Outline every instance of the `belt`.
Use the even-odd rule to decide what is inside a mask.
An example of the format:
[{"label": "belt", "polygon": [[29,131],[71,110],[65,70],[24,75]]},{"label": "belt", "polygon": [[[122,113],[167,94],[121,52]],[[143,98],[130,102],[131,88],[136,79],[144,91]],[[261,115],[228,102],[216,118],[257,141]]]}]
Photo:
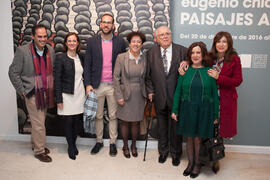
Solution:
[{"label": "belt", "polygon": [[101,82],[101,84],[108,85],[113,85],[113,82]]}]

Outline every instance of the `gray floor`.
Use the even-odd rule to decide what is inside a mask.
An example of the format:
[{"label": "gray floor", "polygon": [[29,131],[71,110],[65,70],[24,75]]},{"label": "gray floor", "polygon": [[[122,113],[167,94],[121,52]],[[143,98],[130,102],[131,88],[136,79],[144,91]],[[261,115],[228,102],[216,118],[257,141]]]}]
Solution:
[{"label": "gray floor", "polygon": [[[184,154],[180,164],[177,168],[171,165],[171,157],[163,164],[159,164],[157,161],[158,155],[157,150],[151,149],[147,151],[147,158],[145,162],[143,162],[143,150],[139,148],[139,156],[136,158],[125,159],[122,154],[121,147],[118,148],[118,155],[115,157],[110,157],[108,153],[108,147],[104,147],[99,154],[93,156],[89,154],[89,146],[81,145],[79,147],[79,154],[75,161],[69,159],[66,150],[66,144],[48,144],[48,146],[51,151],[52,163],[42,163],[33,157],[30,144],[26,142],[10,141],[6,141],[0,140],[0,180],[76,180],[143,180],[172,180],[191,179],[188,177],[184,177],[182,173],[187,164],[186,154]],[[208,180],[215,179],[222,180],[270,180],[270,155],[237,153],[227,153],[225,159],[221,160],[221,169],[217,175],[213,174],[209,167],[203,167],[200,176],[195,179]]]}]

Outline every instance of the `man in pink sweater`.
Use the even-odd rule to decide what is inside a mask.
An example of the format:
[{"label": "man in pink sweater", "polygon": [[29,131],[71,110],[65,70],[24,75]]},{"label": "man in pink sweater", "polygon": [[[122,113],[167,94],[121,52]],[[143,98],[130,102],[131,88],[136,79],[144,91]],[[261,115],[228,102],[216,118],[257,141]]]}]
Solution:
[{"label": "man in pink sweater", "polygon": [[86,52],[85,56],[84,73],[84,80],[86,87],[86,91],[87,95],[90,91],[95,91],[97,95],[98,99],[98,108],[96,116],[96,121],[95,132],[97,137],[95,145],[91,151],[91,154],[97,154],[103,146],[103,130],[104,126],[103,121],[103,114],[104,104],[105,98],[108,106],[109,122],[110,148],[109,155],[116,156],[117,152],[116,145],[116,141],[118,133],[117,130],[117,119],[116,117],[117,103],[114,97],[114,90],[112,81],[113,77],[113,71],[116,59],[119,53],[125,52],[126,48],[124,40],[120,37],[113,34],[114,28],[114,17],[110,14],[104,14],[101,19],[100,25],[101,33],[88,39]]}]

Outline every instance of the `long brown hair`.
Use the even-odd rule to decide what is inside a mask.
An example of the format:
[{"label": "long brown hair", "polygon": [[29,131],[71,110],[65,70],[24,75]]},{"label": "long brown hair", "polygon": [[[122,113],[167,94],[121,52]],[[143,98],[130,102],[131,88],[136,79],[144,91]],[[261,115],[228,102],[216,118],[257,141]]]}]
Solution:
[{"label": "long brown hair", "polygon": [[207,49],[205,44],[204,43],[200,41],[201,42],[195,42],[190,45],[187,51],[187,56],[189,64],[192,65],[193,63],[191,59],[192,52],[193,48],[198,47],[196,46],[200,47],[202,56],[202,65],[206,67],[206,66],[210,66],[210,57],[208,55]]},{"label": "long brown hair", "polygon": [[224,61],[230,63],[232,60],[232,56],[237,54],[236,50],[233,47],[233,40],[231,34],[228,32],[221,31],[216,34],[213,40],[212,48],[211,49],[209,53],[210,57],[211,57],[212,61],[217,60],[218,56],[218,53],[216,47],[217,42],[223,37],[225,37],[227,40],[228,48],[225,53],[224,57]]},{"label": "long brown hair", "polygon": [[78,45],[76,49],[76,53],[79,53],[80,51],[80,40],[78,35],[76,34],[78,33],[73,32],[69,32],[66,36],[64,40],[64,52],[67,52],[68,48],[66,44],[68,37],[73,35],[76,36],[77,42],[78,40]]}]

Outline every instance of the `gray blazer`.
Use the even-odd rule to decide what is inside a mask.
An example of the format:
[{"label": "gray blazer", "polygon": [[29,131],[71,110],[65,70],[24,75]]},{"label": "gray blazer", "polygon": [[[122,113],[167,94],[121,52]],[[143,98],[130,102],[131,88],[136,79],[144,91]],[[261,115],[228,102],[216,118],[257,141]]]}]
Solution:
[{"label": "gray blazer", "polygon": [[[28,44],[18,47],[16,50],[13,61],[9,68],[9,77],[18,94],[22,96],[24,92],[25,93],[27,94],[34,88],[35,84],[34,77],[35,75],[35,71],[34,67],[33,60],[30,48],[29,43]],[[46,45],[50,53],[52,66],[53,66],[54,62],[55,55],[54,51],[52,47],[48,45]]]},{"label": "gray blazer", "polygon": [[[124,52],[126,53],[119,54],[117,58],[114,70],[113,85],[114,83],[114,92],[116,100],[122,99],[127,100],[129,99],[131,91],[130,87],[129,76],[129,68],[128,68],[130,60],[129,59],[129,52]],[[144,53],[141,57],[141,63],[143,64],[143,68],[141,69],[140,84],[141,88],[141,92],[144,97],[148,97],[146,95],[145,83],[146,67],[146,57]]]}]

